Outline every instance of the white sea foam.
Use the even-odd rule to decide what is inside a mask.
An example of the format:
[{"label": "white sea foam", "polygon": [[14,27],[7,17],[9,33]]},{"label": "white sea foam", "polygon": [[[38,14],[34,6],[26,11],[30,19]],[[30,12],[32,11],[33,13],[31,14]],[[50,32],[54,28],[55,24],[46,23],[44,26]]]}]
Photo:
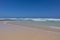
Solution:
[{"label": "white sea foam", "polygon": [[38,21],[60,21],[60,19],[48,18],[25,18],[22,20],[27,20]]},{"label": "white sea foam", "polygon": [[31,19],[34,21],[46,21],[46,19]]},{"label": "white sea foam", "polygon": [[37,21],[60,21],[60,19],[50,18],[0,18],[0,20],[10,19],[11,20],[26,20]]}]

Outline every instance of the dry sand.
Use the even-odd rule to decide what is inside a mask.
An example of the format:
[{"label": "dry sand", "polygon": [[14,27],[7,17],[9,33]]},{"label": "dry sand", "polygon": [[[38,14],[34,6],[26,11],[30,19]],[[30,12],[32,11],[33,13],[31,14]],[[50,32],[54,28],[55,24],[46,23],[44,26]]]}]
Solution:
[{"label": "dry sand", "polygon": [[0,40],[60,40],[60,32],[55,32],[51,30],[51,31],[41,29],[35,28],[26,27],[22,25],[15,25],[11,24],[13,25],[10,24],[0,23]]}]

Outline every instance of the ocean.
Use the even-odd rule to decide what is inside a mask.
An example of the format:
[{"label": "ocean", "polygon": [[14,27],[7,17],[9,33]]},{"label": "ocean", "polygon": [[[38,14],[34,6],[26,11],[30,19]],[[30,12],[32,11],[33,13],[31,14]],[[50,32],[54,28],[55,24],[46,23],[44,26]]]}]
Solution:
[{"label": "ocean", "polygon": [[37,18],[33,19],[32,18],[30,19],[27,18],[20,21],[18,21],[16,22],[21,23],[25,24],[23,23],[28,24],[32,24],[41,25],[45,25],[51,28],[58,29],[60,29],[60,19],[53,19],[49,18],[51,19],[44,18],[44,19],[42,18],[38,19],[40,18],[36,19]]},{"label": "ocean", "polygon": [[16,22],[20,23],[23,22],[21,23],[25,22],[23,23],[29,23],[40,24],[52,26],[59,26],[60,28],[60,19],[56,19],[48,18],[49,19],[45,18],[26,18],[22,19],[21,21],[21,19],[18,21]]},{"label": "ocean", "polygon": [[[35,25],[45,25],[45,28],[47,26],[51,28],[58,29],[60,29],[60,19],[51,18],[5,18],[6,21],[8,19],[10,21],[11,19],[12,22],[9,23],[14,23],[19,25],[20,24],[25,24],[30,25],[28,24],[32,25],[34,24]],[[12,21],[13,19],[14,21]],[[3,19],[4,19],[4,18],[3,17]]]}]

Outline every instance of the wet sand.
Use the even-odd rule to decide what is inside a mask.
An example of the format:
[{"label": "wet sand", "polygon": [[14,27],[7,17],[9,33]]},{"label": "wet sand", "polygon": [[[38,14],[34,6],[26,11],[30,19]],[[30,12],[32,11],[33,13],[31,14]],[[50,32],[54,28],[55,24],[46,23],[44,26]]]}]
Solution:
[{"label": "wet sand", "polygon": [[[8,24],[7,24],[3,22],[4,23],[0,22],[0,40],[60,40],[60,32],[56,32],[51,30],[51,31],[40,29],[38,28],[26,27],[28,25],[24,26],[20,24],[21,25]],[[28,26],[30,26],[29,24]]]}]

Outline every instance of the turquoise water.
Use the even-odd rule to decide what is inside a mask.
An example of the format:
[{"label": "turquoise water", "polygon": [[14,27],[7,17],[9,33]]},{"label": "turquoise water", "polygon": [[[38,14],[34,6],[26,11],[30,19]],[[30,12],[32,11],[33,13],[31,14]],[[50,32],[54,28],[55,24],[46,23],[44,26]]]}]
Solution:
[{"label": "turquoise water", "polygon": [[41,22],[35,22],[35,23],[47,25],[52,26],[59,26],[60,28],[60,22],[50,22],[46,21],[44,22],[39,21]]},{"label": "turquoise water", "polygon": [[52,26],[56,26],[60,27],[60,21],[17,21],[18,23],[22,23],[33,24],[44,25]]}]

